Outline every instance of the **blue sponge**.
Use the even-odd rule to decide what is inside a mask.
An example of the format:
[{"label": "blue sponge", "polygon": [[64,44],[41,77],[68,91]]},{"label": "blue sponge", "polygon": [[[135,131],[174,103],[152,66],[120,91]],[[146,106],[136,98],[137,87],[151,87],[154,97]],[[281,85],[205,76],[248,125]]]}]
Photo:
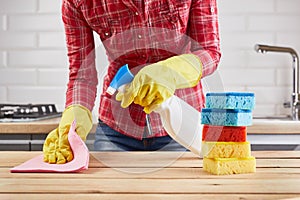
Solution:
[{"label": "blue sponge", "polygon": [[254,93],[238,92],[221,92],[219,93],[207,93],[206,96],[206,108],[228,109],[240,109],[253,110],[255,103],[255,98]]},{"label": "blue sponge", "polygon": [[201,123],[204,124],[214,125],[223,126],[247,126],[252,125],[252,114],[251,110],[231,109],[214,109],[204,108],[202,109],[201,118]]}]

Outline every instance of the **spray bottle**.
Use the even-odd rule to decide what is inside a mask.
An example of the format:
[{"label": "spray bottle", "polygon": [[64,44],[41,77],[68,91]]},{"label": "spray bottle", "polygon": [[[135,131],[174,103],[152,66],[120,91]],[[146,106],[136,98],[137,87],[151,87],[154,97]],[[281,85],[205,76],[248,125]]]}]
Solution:
[{"label": "spray bottle", "polygon": [[[153,111],[159,114],[164,128],[171,138],[200,157],[202,138],[202,132],[203,126],[201,123],[201,113],[194,108],[190,105],[178,97],[174,95],[165,101],[156,109]],[[120,91],[124,90],[125,85],[129,83],[133,80],[134,76],[130,71],[127,64],[119,69],[109,86],[106,92],[112,95],[118,90]],[[147,121],[147,115],[146,118]]]}]

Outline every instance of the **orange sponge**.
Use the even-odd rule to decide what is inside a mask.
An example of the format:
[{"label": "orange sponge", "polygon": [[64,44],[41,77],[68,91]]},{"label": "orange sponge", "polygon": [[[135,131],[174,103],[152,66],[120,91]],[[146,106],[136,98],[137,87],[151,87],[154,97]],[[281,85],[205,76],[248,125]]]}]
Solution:
[{"label": "orange sponge", "polygon": [[223,142],[245,142],[246,140],[247,133],[246,126],[220,126],[208,125],[204,125],[202,133],[202,141],[206,141]]}]

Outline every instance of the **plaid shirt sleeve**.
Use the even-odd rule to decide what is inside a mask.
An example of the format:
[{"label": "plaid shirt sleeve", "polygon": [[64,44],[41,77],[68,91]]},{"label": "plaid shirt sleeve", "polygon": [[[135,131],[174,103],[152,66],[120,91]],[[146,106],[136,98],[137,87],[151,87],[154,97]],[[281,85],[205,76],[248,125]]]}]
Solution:
[{"label": "plaid shirt sleeve", "polygon": [[91,110],[93,109],[94,103],[96,97],[97,85],[98,84],[97,75],[95,64],[95,51],[93,34],[92,30],[84,19],[81,12],[79,12],[74,4],[68,0],[64,0],[62,7],[62,17],[64,25],[65,31],[68,54],[69,62],[69,80],[66,95],[66,107],[73,104],[79,104]]},{"label": "plaid shirt sleeve", "polygon": [[192,2],[190,12],[190,16],[188,27],[188,34],[195,42],[192,44],[191,49],[192,53],[196,54],[200,59],[203,65],[203,77],[213,73],[217,68],[221,56],[220,49],[220,44],[219,37],[218,22],[217,5],[216,0],[196,0]]}]

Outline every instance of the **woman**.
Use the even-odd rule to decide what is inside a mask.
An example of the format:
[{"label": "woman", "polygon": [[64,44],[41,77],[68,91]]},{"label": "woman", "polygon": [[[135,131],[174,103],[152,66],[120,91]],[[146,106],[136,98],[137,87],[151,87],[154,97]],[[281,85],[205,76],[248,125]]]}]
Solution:
[{"label": "woman", "polygon": [[[44,144],[44,161],[50,163],[64,163],[74,159],[67,140],[68,131],[71,123],[76,117],[77,126],[76,131],[84,141],[92,126],[91,111],[94,106],[98,82],[95,61],[93,31],[98,33],[105,48],[110,63],[103,84],[103,91],[100,98],[99,115],[99,124],[96,131],[95,150],[107,151],[134,150],[185,150],[180,145],[171,139],[163,128],[158,115],[152,111],[173,94],[177,95],[199,111],[204,106],[204,97],[200,79],[213,73],[216,69],[221,56],[220,51],[217,9],[216,0],[147,0],[143,1],[133,0],[117,0],[113,1],[97,0],[63,0],[62,14],[65,30],[68,52],[70,73],[66,99],[66,107],[58,128],[49,133]],[[119,93],[116,97],[110,95],[105,92],[116,72],[123,64],[128,64],[130,69],[135,75],[133,82],[127,86],[124,93]],[[150,121],[146,119],[146,113],[150,114]]]}]

